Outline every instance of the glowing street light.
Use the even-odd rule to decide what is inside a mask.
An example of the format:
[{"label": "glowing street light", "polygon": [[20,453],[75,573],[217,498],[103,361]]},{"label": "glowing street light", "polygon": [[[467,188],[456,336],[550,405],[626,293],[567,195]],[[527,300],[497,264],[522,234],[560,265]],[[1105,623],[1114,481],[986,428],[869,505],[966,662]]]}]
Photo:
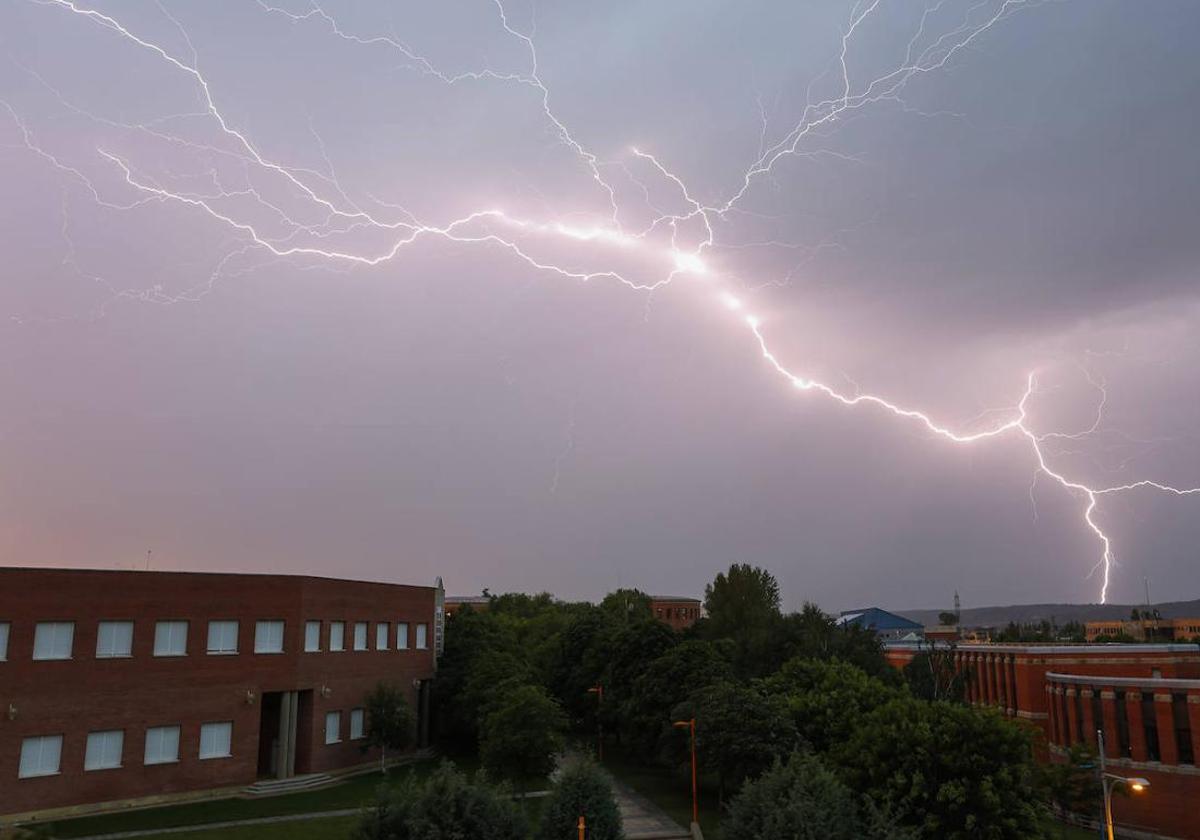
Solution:
[{"label": "glowing street light", "polygon": [[692,823],[698,823],[697,777],[695,728],[696,724],[695,717],[685,721],[677,721],[672,724],[676,728],[684,728],[689,730],[690,736],[691,771],[692,793]]},{"label": "glowing street light", "polygon": [[1136,793],[1141,793],[1152,785],[1145,777],[1126,777],[1107,772],[1105,768],[1104,730],[1097,730],[1100,765],[1100,771],[1104,803],[1105,824],[1107,840],[1115,840],[1112,814],[1111,799],[1113,789],[1118,786],[1124,784]]}]

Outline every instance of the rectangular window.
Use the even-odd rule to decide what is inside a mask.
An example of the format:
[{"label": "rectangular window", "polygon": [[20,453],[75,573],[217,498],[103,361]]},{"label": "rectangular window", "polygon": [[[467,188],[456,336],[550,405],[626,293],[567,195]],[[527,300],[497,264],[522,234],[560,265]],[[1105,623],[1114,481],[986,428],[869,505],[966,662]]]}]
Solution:
[{"label": "rectangular window", "polygon": [[1127,758],[1132,757],[1127,711],[1126,696],[1124,690],[1116,690],[1115,695],[1115,702],[1117,717],[1119,756]]},{"label": "rectangular window", "polygon": [[365,710],[361,708],[357,708],[352,710],[350,714],[350,740],[356,740],[361,739],[365,737]]},{"label": "rectangular window", "polygon": [[115,658],[130,657],[132,653],[133,621],[100,621],[98,627],[96,654],[96,658]]},{"label": "rectangular window", "polygon": [[341,740],[340,733],[341,713],[337,711],[332,712],[328,712],[325,717],[325,742],[327,745],[337,743]]},{"label": "rectangular window", "polygon": [[390,624],[386,622],[381,622],[376,624],[376,650],[388,650],[389,646],[390,628]]},{"label": "rectangular window", "polygon": [[397,622],[397,638],[396,647],[401,650],[409,648],[409,623]]},{"label": "rectangular window", "polygon": [[186,655],[186,648],[188,624],[186,621],[156,621],[153,656],[160,657],[182,656]]},{"label": "rectangular window", "polygon": [[367,640],[368,626],[366,622],[356,622],[354,625],[354,637],[353,642],[355,651],[364,651],[368,649],[367,644]]},{"label": "rectangular window", "polygon": [[214,722],[201,725],[199,759],[211,759],[231,757],[232,722]]},{"label": "rectangular window", "polygon": [[261,620],[256,622],[255,645],[255,653],[283,653],[283,646],[284,622],[276,620]]},{"label": "rectangular window", "polygon": [[1142,695],[1143,729],[1149,761],[1161,761],[1161,755],[1157,724],[1156,703],[1152,690],[1146,690]]},{"label": "rectangular window", "polygon": [[1195,761],[1187,703],[1187,695],[1183,693],[1173,693],[1172,698],[1172,706],[1176,743],[1180,764],[1195,765]]},{"label": "rectangular window", "polygon": [[36,624],[33,660],[66,660],[72,657],[74,622],[41,622]]},{"label": "rectangular window", "polygon": [[147,729],[144,756],[144,764],[149,765],[178,762],[179,756],[180,726],[166,726],[164,727],[155,727]]},{"label": "rectangular window", "polygon": [[223,655],[236,654],[238,649],[239,622],[235,620],[215,620],[208,623],[207,653],[211,655]]},{"label": "rectangular window", "polygon": [[85,771],[120,768],[122,763],[123,743],[123,730],[118,730],[93,732],[89,733],[87,738],[84,767]]},{"label": "rectangular window", "polygon": [[416,648],[421,649],[427,649],[428,624],[420,623],[416,625]]},{"label": "rectangular window", "polygon": [[344,651],[345,622],[341,621],[334,621],[330,623],[330,636],[329,651]]},{"label": "rectangular window", "polygon": [[22,742],[19,769],[19,778],[26,778],[59,774],[62,743],[62,735],[54,735],[26,738]]},{"label": "rectangular window", "polygon": [[305,624],[305,644],[304,648],[305,652],[319,652],[321,649],[320,645],[321,625],[321,621],[307,621]]},{"label": "rectangular window", "polygon": [[6,622],[0,622],[0,661],[7,661],[7,656],[8,644],[10,624]]}]

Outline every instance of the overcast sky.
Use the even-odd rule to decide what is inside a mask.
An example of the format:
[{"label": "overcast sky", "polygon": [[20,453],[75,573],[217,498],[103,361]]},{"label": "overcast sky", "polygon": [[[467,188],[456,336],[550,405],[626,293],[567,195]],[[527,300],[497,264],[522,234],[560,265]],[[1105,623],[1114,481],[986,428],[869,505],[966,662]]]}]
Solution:
[{"label": "overcast sky", "polygon": [[[422,583],[441,575],[451,593],[522,590],[593,599],[618,586],[698,596],[717,571],[744,560],[778,576],[788,605],[927,607],[1025,602],[1099,599],[1103,546],[1084,520],[1088,494],[1038,470],[1033,434],[1051,472],[1080,487],[1106,488],[1148,479],[1180,490],[1200,485],[1200,58],[1200,4],[1185,0],[779,2],[328,2],[8,2],[0,14],[0,563],[141,568],[204,570],[279,571]],[[1171,599],[1200,597],[1200,498],[1145,487],[1100,495],[1093,519],[1113,543],[1110,600]],[[796,388],[765,359],[746,312],[782,367],[847,397],[871,393],[961,436],[1020,421],[1020,428],[959,444],[877,404],[843,405],[817,388]],[[1024,422],[1015,410],[1034,372]]]}]

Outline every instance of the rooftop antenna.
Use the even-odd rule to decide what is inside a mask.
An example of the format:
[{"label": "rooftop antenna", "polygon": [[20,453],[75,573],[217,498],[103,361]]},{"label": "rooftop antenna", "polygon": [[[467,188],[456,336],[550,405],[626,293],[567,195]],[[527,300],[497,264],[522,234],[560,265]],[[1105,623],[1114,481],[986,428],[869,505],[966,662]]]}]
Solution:
[{"label": "rooftop antenna", "polygon": [[954,611],[956,620],[956,624],[961,624],[961,606],[959,594],[957,590],[955,590],[954,597]]},{"label": "rooftop antenna", "polygon": [[151,557],[152,551],[149,549],[147,549],[146,554],[145,570],[148,571],[150,570],[151,561]]}]

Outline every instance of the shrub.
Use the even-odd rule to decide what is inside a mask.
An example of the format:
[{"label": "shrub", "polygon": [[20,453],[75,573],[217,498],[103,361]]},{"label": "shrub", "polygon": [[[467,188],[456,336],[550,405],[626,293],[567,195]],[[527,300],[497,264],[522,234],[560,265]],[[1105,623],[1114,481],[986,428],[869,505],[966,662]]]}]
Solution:
[{"label": "shrub", "polygon": [[620,814],[609,778],[590,760],[576,760],[567,765],[563,770],[545,806],[537,836],[538,840],[576,840],[578,816],[585,816],[589,840],[621,840],[624,836]]}]

